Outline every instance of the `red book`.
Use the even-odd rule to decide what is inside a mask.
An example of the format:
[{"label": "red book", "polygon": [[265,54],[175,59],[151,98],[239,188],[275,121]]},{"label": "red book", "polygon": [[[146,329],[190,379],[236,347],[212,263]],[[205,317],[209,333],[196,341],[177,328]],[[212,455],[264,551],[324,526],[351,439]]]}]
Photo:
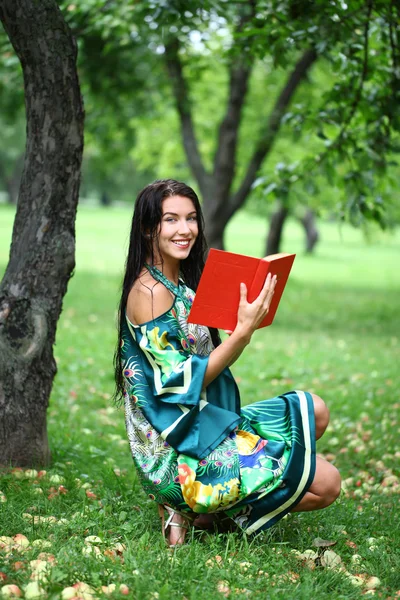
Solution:
[{"label": "red book", "polygon": [[214,327],[219,329],[234,330],[237,323],[237,315],[240,298],[240,282],[246,283],[247,289],[247,300],[252,303],[259,294],[263,286],[268,273],[272,275],[277,275],[277,281],[270,307],[268,313],[258,328],[262,328],[271,324],[275,315],[287,281],[296,254],[274,254],[261,259],[219,250],[211,249],[208,256],[189,315],[188,322]]}]

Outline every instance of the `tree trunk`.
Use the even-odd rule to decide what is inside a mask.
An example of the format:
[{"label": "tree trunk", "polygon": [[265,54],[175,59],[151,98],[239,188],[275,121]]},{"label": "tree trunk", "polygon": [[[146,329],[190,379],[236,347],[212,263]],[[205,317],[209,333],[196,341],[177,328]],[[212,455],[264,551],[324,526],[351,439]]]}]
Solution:
[{"label": "tree trunk", "polygon": [[110,195],[105,191],[104,190],[101,194],[100,199],[100,205],[106,207],[112,206],[111,205],[112,203]]},{"label": "tree trunk", "polygon": [[319,233],[316,227],[314,214],[312,210],[308,209],[305,214],[300,220],[303,225],[305,229],[306,235],[306,252],[311,254],[319,239]]},{"label": "tree trunk", "polygon": [[0,4],[0,18],[23,67],[27,124],[27,141],[24,168],[13,232],[10,259],[0,288],[0,462],[4,465],[28,466],[47,463],[50,457],[46,427],[46,411],[56,369],[53,351],[57,322],[62,308],[62,301],[75,264],[75,220],[78,196],[83,143],[83,110],[76,68],[76,46],[55,0],[3,0]]},{"label": "tree trunk", "polygon": [[217,193],[216,186],[210,186],[206,196],[204,198],[202,206],[205,226],[205,231],[208,247],[223,250],[225,249],[224,240],[224,233],[230,218],[229,207],[229,198],[228,194],[222,195]]},{"label": "tree trunk", "polygon": [[[260,129],[258,140],[242,181],[235,193],[232,194],[232,184],[235,176],[236,166],[238,134],[253,61],[244,56],[242,60],[234,59],[229,68],[229,92],[225,115],[220,125],[217,145],[212,173],[207,171],[203,162],[195,132],[189,86],[185,78],[181,57],[179,37],[168,37],[165,46],[165,59],[175,99],[177,111],[180,118],[182,139],[189,165],[202,193],[206,235],[209,246],[220,249],[224,247],[223,237],[225,227],[236,211],[244,205],[261,165],[272,148],[280,129],[282,119],[297,89],[316,60],[317,55],[314,49],[307,49],[299,59],[289,76],[278,97],[267,121]],[[250,12],[245,13],[239,23],[237,33],[241,32],[242,27],[253,15],[254,4],[252,2]]]},{"label": "tree trunk", "polygon": [[270,220],[270,226],[268,235],[267,239],[266,250],[266,255],[274,254],[280,252],[280,248],[283,229],[285,221],[289,213],[288,208],[280,204],[277,209],[273,214]]},{"label": "tree trunk", "polygon": [[226,220],[220,217],[216,217],[212,218],[205,218],[205,231],[207,239],[208,246],[212,248],[224,250],[225,249],[224,242],[224,232],[226,225]]}]

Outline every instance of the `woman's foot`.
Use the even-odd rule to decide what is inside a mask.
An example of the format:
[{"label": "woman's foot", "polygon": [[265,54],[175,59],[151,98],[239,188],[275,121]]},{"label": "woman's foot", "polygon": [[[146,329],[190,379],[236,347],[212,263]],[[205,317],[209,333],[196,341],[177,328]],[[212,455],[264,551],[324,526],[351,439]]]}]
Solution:
[{"label": "woman's foot", "polygon": [[168,545],[172,547],[184,544],[189,524],[187,519],[181,515],[175,512],[173,512],[169,517],[166,523],[165,528],[165,534]]},{"label": "woman's foot", "polygon": [[[187,531],[191,524],[192,520],[189,516],[183,515],[175,511],[170,507],[159,504],[158,509],[162,524],[162,534],[168,546],[173,547],[184,543]],[[168,514],[168,518],[165,522],[165,510]]]},{"label": "woman's foot", "polygon": [[197,516],[193,522],[193,526],[198,529],[205,530],[214,529],[215,515],[213,514],[201,514]]}]

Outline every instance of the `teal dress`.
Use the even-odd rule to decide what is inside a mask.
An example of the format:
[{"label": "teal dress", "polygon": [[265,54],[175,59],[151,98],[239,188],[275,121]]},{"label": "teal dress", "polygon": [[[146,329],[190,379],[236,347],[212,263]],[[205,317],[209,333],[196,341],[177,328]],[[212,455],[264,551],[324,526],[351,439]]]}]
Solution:
[{"label": "teal dress", "polygon": [[124,398],[126,427],[133,459],[143,487],[149,498],[183,512],[206,513],[225,512],[248,534],[270,527],[289,512],[301,499],[313,481],[315,470],[315,427],[312,397],[308,392],[294,391],[241,408],[238,388],[230,370],[226,369],[203,390],[203,380],[213,346],[208,328],[186,322],[195,295],[182,281],[177,288],[156,269],[150,268],[152,275],[172,291],[176,299],[167,312],[146,323],[134,326],[126,316],[121,338],[125,392]]}]

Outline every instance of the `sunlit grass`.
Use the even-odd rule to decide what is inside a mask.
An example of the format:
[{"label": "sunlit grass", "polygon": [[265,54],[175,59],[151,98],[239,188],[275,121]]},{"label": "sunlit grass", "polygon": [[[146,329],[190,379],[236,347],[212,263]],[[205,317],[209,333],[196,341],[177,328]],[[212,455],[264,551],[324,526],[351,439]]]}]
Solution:
[{"label": "sunlit grass", "polygon": [[[115,340],[115,314],[131,219],[130,212],[117,207],[109,210],[81,207],[77,222],[77,267],[65,300],[55,346],[58,368],[49,411],[49,433],[54,462],[46,475],[20,479],[14,474],[3,475],[0,486],[7,502],[0,503],[0,535],[25,534],[31,543],[25,552],[0,553],[0,570],[7,578],[3,583],[15,583],[24,589],[33,570],[30,562],[45,550],[31,544],[36,538],[51,542],[45,551],[54,554],[58,563],[42,586],[54,598],[59,598],[62,589],[81,580],[91,585],[101,597],[101,585],[118,584],[114,596],[120,597],[119,584],[127,584],[132,598],[206,598],[245,598],[255,595],[265,598],[361,598],[366,586],[356,587],[344,571],[306,567],[291,551],[311,548],[315,537],[338,541],[333,550],[341,556],[346,572],[380,577],[382,598],[389,598],[400,588],[398,547],[399,535],[395,525],[399,501],[399,387],[400,341],[399,310],[400,276],[398,266],[400,235],[380,236],[366,245],[360,232],[331,223],[321,225],[321,241],[312,257],[303,253],[303,232],[296,222],[288,223],[282,250],[297,252],[294,268],[274,325],[255,334],[253,342],[234,367],[244,404],[270,397],[291,389],[310,389],[325,398],[331,409],[332,422],[318,449],[338,466],[346,482],[346,491],[335,505],[323,512],[290,516],[272,530],[251,540],[237,534],[221,535],[194,534],[190,544],[171,554],[163,546],[154,504],[144,496],[134,472],[124,430],[123,413],[112,405],[113,376],[111,363]],[[243,213],[228,227],[227,244],[230,250],[262,257],[267,223]],[[0,206],[0,273],[7,263],[13,215],[9,208]],[[100,536],[99,551],[84,551],[86,536]],[[126,546],[122,556],[112,549],[120,542]],[[57,522],[41,521],[38,517],[54,516]],[[50,481],[49,476],[58,474],[63,482]],[[359,565],[351,559],[356,553],[361,556]]]}]

